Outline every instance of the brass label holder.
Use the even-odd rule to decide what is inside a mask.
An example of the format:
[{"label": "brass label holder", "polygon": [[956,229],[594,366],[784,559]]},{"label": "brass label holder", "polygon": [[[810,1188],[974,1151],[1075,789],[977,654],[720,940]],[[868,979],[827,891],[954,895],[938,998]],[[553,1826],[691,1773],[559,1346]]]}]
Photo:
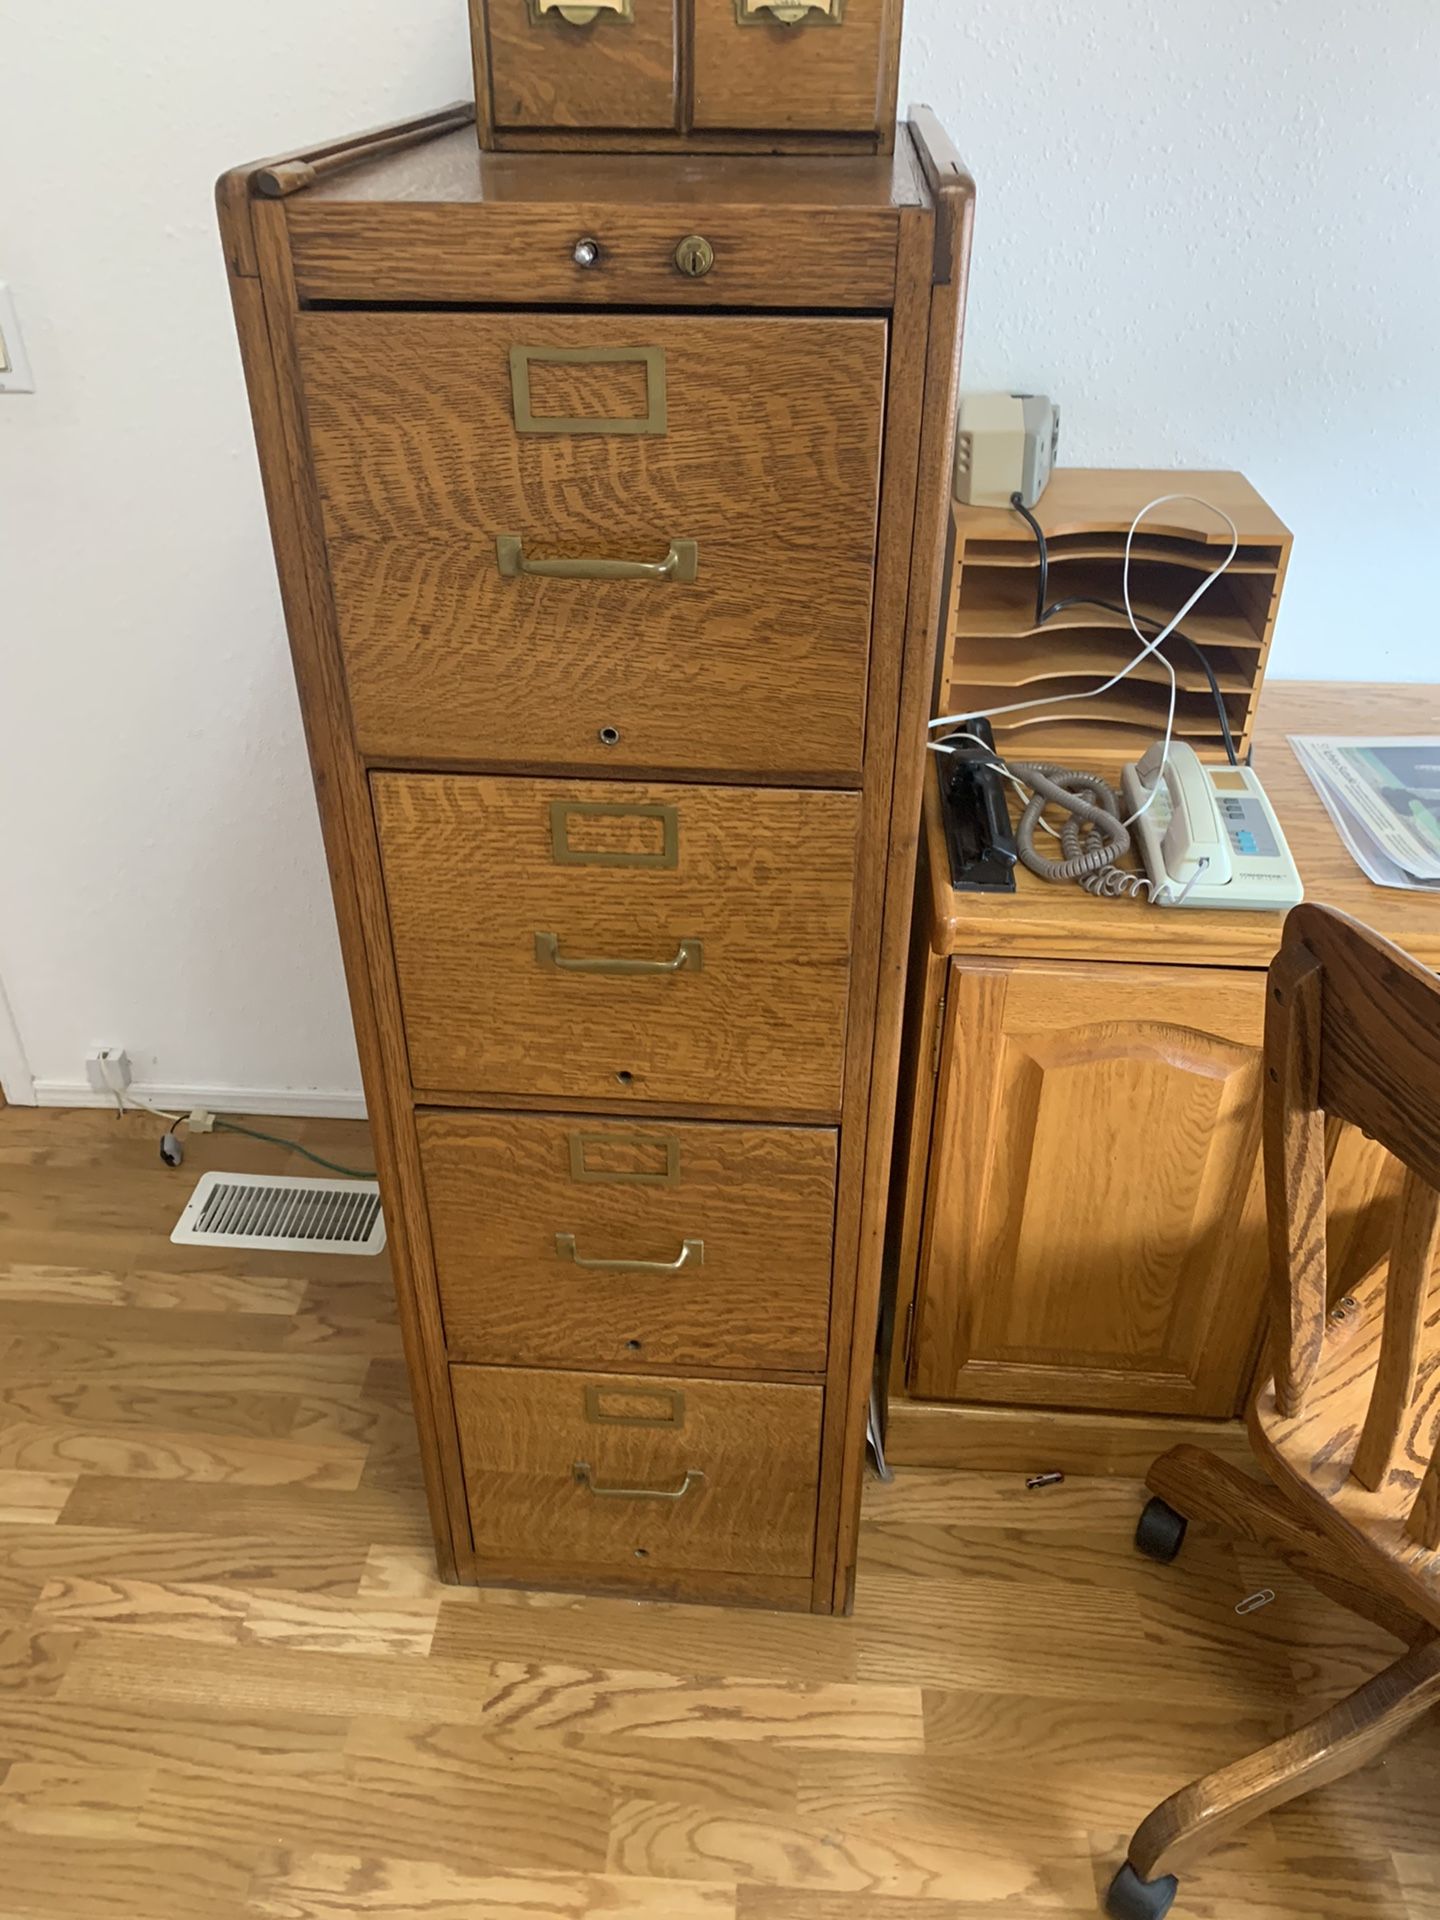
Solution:
[{"label": "brass label holder", "polygon": [[[686,1400],[684,1390],[663,1388],[645,1388],[625,1386],[604,1386],[591,1384],[585,1387],[586,1420],[593,1424],[649,1428],[680,1428],[684,1426]],[[607,1398],[635,1402],[653,1402],[659,1410],[654,1413],[606,1413],[604,1403]]]},{"label": "brass label holder", "polygon": [[[553,860],[558,864],[642,869],[656,871],[679,868],[679,827],[678,806],[672,804],[632,805],[554,801],[550,807]],[[588,850],[572,847],[569,838],[570,821],[575,818],[622,820],[653,820],[661,826],[662,845],[653,852]]]},{"label": "brass label holder", "polygon": [[[676,1136],[614,1131],[575,1131],[569,1135],[569,1161],[572,1181],[581,1184],[656,1186],[677,1186],[680,1182],[680,1142]],[[640,1169],[633,1171],[591,1167],[587,1160],[587,1150],[592,1146],[629,1147],[637,1150],[658,1149],[665,1154],[666,1164],[663,1172]]]},{"label": "brass label holder", "polygon": [[[668,430],[668,403],[665,349],[657,347],[560,348],[513,345],[510,351],[512,395],[516,431],[523,434],[580,434],[646,436],[664,436]],[[638,364],[646,369],[647,409],[645,415],[613,417],[570,417],[535,414],[531,390],[531,366],[536,364],[575,365]]]}]

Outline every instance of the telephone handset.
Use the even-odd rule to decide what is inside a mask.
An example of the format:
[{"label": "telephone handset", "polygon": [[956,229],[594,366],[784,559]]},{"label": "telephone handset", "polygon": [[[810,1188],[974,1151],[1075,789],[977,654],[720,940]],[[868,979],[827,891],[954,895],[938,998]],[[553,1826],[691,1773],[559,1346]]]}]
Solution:
[{"label": "telephone handset", "polygon": [[1204,764],[1189,745],[1172,741],[1168,756],[1159,742],[1121,775],[1125,816],[1138,815],[1131,824],[1157,905],[1215,909],[1284,910],[1302,902],[1304,888],[1278,821],[1257,776],[1246,766]]}]

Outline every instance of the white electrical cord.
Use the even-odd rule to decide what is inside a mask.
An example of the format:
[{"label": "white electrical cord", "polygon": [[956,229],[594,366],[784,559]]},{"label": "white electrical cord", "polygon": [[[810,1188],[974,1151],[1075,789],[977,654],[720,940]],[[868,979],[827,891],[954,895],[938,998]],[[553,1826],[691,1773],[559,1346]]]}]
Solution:
[{"label": "white electrical cord", "polygon": [[[1157,795],[1169,763],[1178,699],[1178,683],[1173,664],[1157,650],[1176,632],[1200,601],[1230,568],[1238,554],[1240,538],[1236,524],[1226,511],[1201,497],[1181,492],[1152,499],[1135,517],[1126,540],[1123,582],[1123,596],[1127,619],[1136,638],[1141,642],[1141,651],[1120,670],[1098,686],[1061,699],[1072,702],[1099,697],[1115,688],[1150,657],[1158,657],[1170,681],[1170,695],[1159,778],[1143,805],[1123,825],[1130,826],[1148,810]],[[1147,638],[1138,624],[1133,607],[1131,580],[1134,541],[1146,520],[1160,507],[1179,502],[1196,504],[1215,514],[1230,530],[1232,546],[1222,562],[1204,580],[1171,621],[1154,638]],[[965,719],[990,718],[1055,705],[1055,696],[1046,696],[993,708],[943,717],[930,722],[930,731],[959,727]],[[931,744],[933,751],[952,751],[943,740]],[[966,737],[952,733],[949,738]]]},{"label": "white electrical cord", "polygon": [[182,1123],[187,1116],[173,1114],[163,1111],[115,1082],[111,1073],[111,1062],[108,1056],[102,1053],[99,1057],[99,1068],[106,1089],[115,1100],[118,1114],[122,1116],[129,1110],[141,1111],[166,1122],[168,1126],[174,1127]]}]

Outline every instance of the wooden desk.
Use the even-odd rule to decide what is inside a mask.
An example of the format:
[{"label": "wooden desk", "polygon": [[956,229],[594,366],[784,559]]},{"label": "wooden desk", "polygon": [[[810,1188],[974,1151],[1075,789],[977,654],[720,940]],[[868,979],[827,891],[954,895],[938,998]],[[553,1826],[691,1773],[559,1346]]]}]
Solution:
[{"label": "wooden desk", "polygon": [[[1015,896],[961,895],[952,888],[941,823],[938,779],[933,773],[927,784],[925,832],[930,912],[937,952],[1016,957],[1166,961],[1189,965],[1265,967],[1278,946],[1283,915],[1240,912],[1157,911],[1145,902],[1100,900],[1076,886],[1056,885],[1020,869]],[[1309,897],[1333,906],[1370,925],[1429,965],[1440,967],[1440,897],[1379,888],[1365,877],[1339,838],[1286,738],[1292,734],[1440,734],[1440,686],[1276,682],[1268,683],[1261,700],[1253,760],[1286,831]]]},{"label": "wooden desk", "polygon": [[[1239,1412],[1260,1358],[1265,1247],[1259,1119],[1265,971],[1279,943],[1283,915],[1158,910],[1142,902],[1106,900],[1020,872],[1016,896],[960,896],[951,888],[935,777],[929,781],[907,1024],[907,1108],[902,1111],[889,1251],[893,1288],[892,1455],[952,1464],[978,1444],[993,1464],[994,1427],[1046,1408],[1099,1445],[1095,1418],[1226,1420]],[[1294,851],[1308,894],[1366,921],[1431,966],[1440,966],[1440,899],[1372,886],[1346,851],[1286,739],[1288,733],[1440,734],[1440,688],[1274,682],[1263,695],[1255,758]],[[1337,1131],[1333,1144],[1332,1276],[1343,1288],[1384,1249],[1393,1177],[1388,1162],[1368,1143]],[[1033,1459],[1034,1415],[1017,1420]]]}]

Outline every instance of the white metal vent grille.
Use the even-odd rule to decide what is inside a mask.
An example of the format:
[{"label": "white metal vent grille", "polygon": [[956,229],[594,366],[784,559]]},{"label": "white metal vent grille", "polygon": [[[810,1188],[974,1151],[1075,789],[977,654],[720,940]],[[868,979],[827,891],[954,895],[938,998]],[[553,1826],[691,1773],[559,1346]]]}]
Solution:
[{"label": "white metal vent grille", "polygon": [[171,1235],[171,1242],[288,1251],[374,1255],[384,1248],[386,1236],[378,1184],[372,1181],[210,1172],[202,1176]]}]

